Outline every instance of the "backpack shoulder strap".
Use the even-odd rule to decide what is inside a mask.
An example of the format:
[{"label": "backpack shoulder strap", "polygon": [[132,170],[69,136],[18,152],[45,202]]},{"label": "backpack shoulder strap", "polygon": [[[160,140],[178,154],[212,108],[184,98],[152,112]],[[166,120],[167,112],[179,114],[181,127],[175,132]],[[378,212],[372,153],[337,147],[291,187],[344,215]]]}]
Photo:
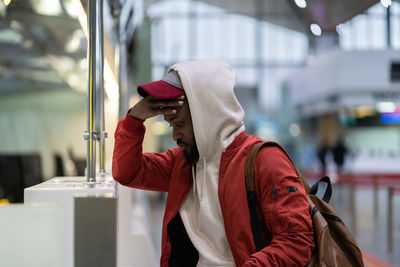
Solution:
[{"label": "backpack shoulder strap", "polygon": [[278,147],[281,151],[285,152],[284,153],[290,161],[295,169],[297,174],[303,185],[307,194],[309,193],[310,187],[308,183],[300,172],[296,167],[289,155],[286,151],[282,146],[275,142],[269,141],[263,143],[259,143],[253,146],[246,159],[245,166],[245,178],[246,188],[247,192],[254,192],[255,190],[255,182],[254,175],[256,158],[258,153],[260,149],[267,146],[272,147]]},{"label": "backpack shoulder strap", "polygon": [[255,191],[254,180],[254,170],[256,158],[257,155],[259,150],[260,150],[264,143],[259,143],[253,146],[253,147],[247,156],[245,163],[245,175],[246,191],[249,192],[253,192]]}]

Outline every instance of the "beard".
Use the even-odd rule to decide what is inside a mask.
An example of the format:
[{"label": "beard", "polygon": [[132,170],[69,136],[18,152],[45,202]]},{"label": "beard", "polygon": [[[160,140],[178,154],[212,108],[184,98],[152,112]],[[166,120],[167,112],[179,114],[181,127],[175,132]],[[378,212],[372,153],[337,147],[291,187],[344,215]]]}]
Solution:
[{"label": "beard", "polygon": [[184,156],[187,163],[193,165],[197,163],[199,159],[199,153],[196,145],[192,145],[189,151],[189,152],[184,151]]},{"label": "beard", "polygon": [[185,149],[181,152],[183,152],[186,163],[191,164],[189,165],[194,165],[198,162],[199,158],[199,152],[196,144],[195,141],[191,144],[185,143],[179,140],[177,141],[178,145],[184,145],[185,147]]}]

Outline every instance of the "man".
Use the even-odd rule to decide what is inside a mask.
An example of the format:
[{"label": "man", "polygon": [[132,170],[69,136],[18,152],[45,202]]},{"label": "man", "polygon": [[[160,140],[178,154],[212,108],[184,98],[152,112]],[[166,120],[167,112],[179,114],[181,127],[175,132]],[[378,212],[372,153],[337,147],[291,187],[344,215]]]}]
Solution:
[{"label": "man", "polygon": [[[221,61],[180,62],[170,68],[163,80],[139,86],[138,93],[145,97],[131,109],[126,117],[120,121],[115,133],[115,145],[113,159],[113,177],[120,183],[130,187],[168,192],[163,224],[161,266],[205,266],[305,266],[310,259],[313,247],[313,231],[305,191],[291,163],[278,148],[266,148],[261,150],[257,157],[255,171],[255,184],[260,206],[259,219],[265,222],[262,234],[266,247],[260,251],[256,252],[251,230],[244,178],[244,165],[246,157],[251,148],[262,140],[245,132],[243,123],[244,113],[233,92],[236,79],[236,74],[229,65]],[[142,143],[145,132],[143,121],[160,113],[173,128],[173,138],[179,146],[164,153],[142,153]],[[299,192],[289,192],[288,187],[297,187]]]}]

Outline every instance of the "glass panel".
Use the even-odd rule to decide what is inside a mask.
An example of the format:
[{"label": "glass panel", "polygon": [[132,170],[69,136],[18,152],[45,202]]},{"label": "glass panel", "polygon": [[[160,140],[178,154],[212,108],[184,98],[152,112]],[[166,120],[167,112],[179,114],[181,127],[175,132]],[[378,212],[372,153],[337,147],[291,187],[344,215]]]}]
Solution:
[{"label": "glass panel", "polygon": [[225,18],[220,19],[216,17],[202,18],[197,20],[197,36],[198,40],[197,45],[198,51],[198,55],[197,55],[199,59],[212,58],[220,58],[219,51],[219,46],[227,45],[227,44],[231,45],[235,41],[230,38],[225,40],[221,38],[221,35],[219,35],[219,30],[218,26],[220,21]]},{"label": "glass panel", "polygon": [[294,62],[299,62],[304,61],[307,54],[308,46],[308,41],[305,35],[293,32],[287,34],[292,37],[288,43],[288,49],[292,51],[291,58]]},{"label": "glass panel", "polygon": [[391,8],[391,14],[394,15],[400,15],[400,3],[396,2],[392,2],[392,4],[390,8]]},{"label": "glass panel", "polygon": [[371,41],[370,47],[373,49],[385,49],[386,47],[386,40],[387,36],[386,27],[386,22],[383,18],[379,18],[373,17],[369,19],[370,31],[369,36],[370,34],[370,43]]},{"label": "glass panel", "polygon": [[222,16],[216,23],[218,24],[215,26],[217,29],[217,34],[219,37],[219,42],[217,42],[217,49],[219,57],[225,59],[234,59],[236,54],[237,54],[233,45],[232,41],[225,41],[228,40],[235,40],[235,34],[236,30],[233,23],[235,19],[231,17],[233,16],[224,15],[226,16]]},{"label": "glass panel", "polygon": [[347,23],[342,24],[340,33],[339,38],[340,47],[345,50],[351,50],[354,46],[354,40],[353,42],[354,37],[352,33],[352,26],[351,22],[347,22]]},{"label": "glass panel", "polygon": [[168,44],[169,52],[169,62],[174,62],[186,59],[189,57],[189,32],[188,34],[189,29],[188,24],[189,26],[189,19],[185,17],[179,17],[175,18],[171,18],[168,31],[172,35],[168,35],[168,39],[169,46]]},{"label": "glass panel", "polygon": [[395,49],[400,49],[400,17],[398,16],[391,18],[391,35],[392,47]]},{"label": "glass panel", "polygon": [[356,49],[365,49],[369,48],[369,46],[367,30],[368,29],[366,15],[359,15],[353,19],[353,25],[352,34],[356,45]]},{"label": "glass panel", "polygon": [[274,110],[278,107],[278,103],[279,99],[278,100],[279,87],[278,85],[279,83],[277,75],[278,73],[278,68],[267,68],[263,70],[262,82],[259,94],[260,105],[264,107],[265,107],[266,110],[270,112]]},{"label": "glass panel", "polygon": [[263,32],[263,39],[264,37],[263,44],[264,44],[263,57],[264,60],[275,60],[279,58],[279,54],[280,46],[282,41],[281,37],[284,37],[278,32],[277,27],[268,23],[264,23]]},{"label": "glass panel", "polygon": [[237,73],[237,85],[250,87],[252,86],[256,86],[257,82],[257,75],[256,71],[257,71],[255,67],[236,67],[234,68]]},{"label": "glass panel", "polygon": [[221,39],[221,43],[228,45],[233,47],[233,51],[231,51],[235,53],[230,54],[230,58],[234,60],[254,60],[255,58],[255,25],[255,20],[244,16],[235,15],[231,15],[230,24],[234,30],[230,32],[229,39],[225,40]]}]

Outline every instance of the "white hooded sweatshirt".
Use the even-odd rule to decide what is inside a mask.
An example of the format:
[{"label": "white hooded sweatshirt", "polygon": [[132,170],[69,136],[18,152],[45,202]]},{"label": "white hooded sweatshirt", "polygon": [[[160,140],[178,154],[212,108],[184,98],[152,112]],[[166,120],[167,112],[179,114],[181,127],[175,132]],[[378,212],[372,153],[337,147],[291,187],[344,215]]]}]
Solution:
[{"label": "white hooded sweatshirt", "polygon": [[187,197],[180,208],[180,214],[187,232],[193,244],[199,252],[199,258],[198,267],[222,266],[226,267],[236,266],[226,237],[218,195],[219,170],[221,155],[237,136],[245,130],[243,122],[244,112],[233,91],[236,80],[236,75],[231,66],[222,61],[210,60],[208,61],[184,62],[172,66],[169,71],[174,70],[178,72],[187,97],[191,113],[196,144],[200,155],[198,163],[192,169],[193,179],[193,185]]}]

